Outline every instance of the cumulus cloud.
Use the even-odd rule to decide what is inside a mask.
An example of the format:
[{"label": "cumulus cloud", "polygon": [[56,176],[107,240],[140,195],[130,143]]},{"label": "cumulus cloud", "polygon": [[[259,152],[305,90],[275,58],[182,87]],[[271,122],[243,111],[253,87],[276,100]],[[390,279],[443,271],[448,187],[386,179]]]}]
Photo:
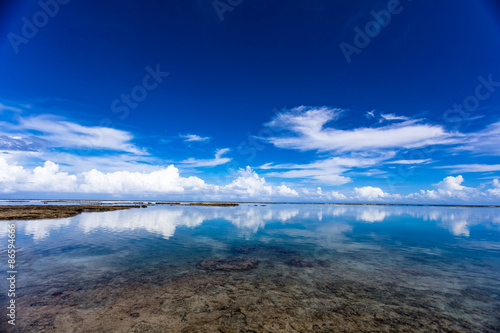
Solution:
[{"label": "cumulus cloud", "polygon": [[163,194],[173,194],[179,197],[200,200],[249,200],[260,201],[276,199],[310,202],[365,202],[404,203],[497,204],[500,196],[500,183],[496,178],[485,191],[482,186],[475,188],[464,186],[465,179],[460,175],[447,177],[433,186],[437,189],[424,190],[406,195],[395,193],[389,193],[378,187],[366,186],[334,191],[320,187],[295,189],[284,184],[271,184],[249,167],[238,171],[237,177],[225,185],[206,183],[203,179],[193,176],[184,177],[174,165],[163,167],[158,165],[156,170],[148,171],[126,171],[104,172],[96,169],[74,174],[62,171],[57,163],[48,161],[31,169],[17,164],[0,155],[0,193],[20,193],[24,192],[89,194],[91,193],[108,194],[121,197],[135,197],[139,196],[153,198]]},{"label": "cumulus cloud", "polygon": [[206,185],[204,181],[196,177],[189,177],[185,178],[180,176],[178,169],[171,165],[156,171],[145,173],[124,171],[120,171],[109,173],[104,173],[95,169],[83,173],[83,182],[80,186],[81,192],[102,193],[181,193],[187,190],[202,190]]},{"label": "cumulus cloud", "polygon": [[212,138],[208,137],[202,137],[198,135],[192,134],[181,134],[178,136],[184,140],[184,141],[189,142],[201,142],[208,141]]},{"label": "cumulus cloud", "polygon": [[347,130],[337,129],[327,124],[337,119],[342,110],[325,107],[321,108],[300,106],[280,113],[270,122],[265,125],[271,128],[278,128],[284,130],[284,135],[272,137],[265,139],[277,147],[305,151],[313,150],[323,152],[330,152],[363,151],[374,149],[407,148],[415,148],[438,144],[451,144],[456,142],[454,134],[448,133],[442,126],[423,124],[416,120],[408,120],[395,124],[368,128],[364,127]]},{"label": "cumulus cloud", "polygon": [[414,199],[420,201],[426,201],[430,203],[446,203],[450,204],[469,203],[477,203],[482,204],[492,202],[492,197],[488,195],[488,191],[483,192],[478,188],[467,187],[461,184],[464,182],[463,176],[459,175],[454,177],[450,176],[446,177],[441,181],[433,185],[438,189],[434,190],[420,190],[420,192],[407,195],[404,197],[411,200]]},{"label": "cumulus cloud", "polygon": [[465,178],[461,175],[445,177],[443,180],[433,185],[436,189],[426,190],[423,189],[418,192],[409,194],[389,193],[385,192],[379,187],[366,186],[358,188],[354,188],[353,195],[347,198],[358,201],[367,202],[375,201],[389,203],[406,203],[429,204],[448,204],[452,205],[461,204],[499,204],[498,199],[500,196],[500,185],[498,180],[493,180],[491,189],[483,190],[483,184],[477,188],[464,186]]},{"label": "cumulus cloud", "polygon": [[249,167],[240,170],[237,178],[227,185],[220,185],[208,184],[200,178],[192,176],[188,177],[181,176],[178,169],[172,165],[148,172],[133,172],[129,171],[103,172],[95,169],[77,174],[71,174],[60,171],[59,165],[47,160],[43,166],[38,166],[31,170],[26,169],[22,166],[11,163],[4,157],[0,157],[0,191],[4,193],[21,192],[60,192],[83,193],[98,193],[118,195],[122,196],[128,194],[140,195],[177,194],[185,194],[209,200],[215,198],[224,200],[228,198],[243,199],[251,198],[256,199],[267,199],[275,197],[297,197],[298,192],[284,185],[275,185],[267,183],[265,178],[261,177]]},{"label": "cumulus cloud", "polygon": [[449,176],[443,179],[443,181],[439,182],[437,185],[438,188],[445,191],[460,191],[464,189],[465,187],[461,185],[460,185],[464,180],[464,178],[460,175],[459,175],[455,177]]},{"label": "cumulus cloud", "polygon": [[0,156],[0,181],[4,185],[1,189],[5,191],[7,184],[16,182],[17,180],[26,177],[26,172],[22,166],[12,165],[7,162],[6,158]]},{"label": "cumulus cloud", "polygon": [[7,193],[22,191],[62,192],[77,192],[77,187],[76,182],[77,178],[75,175],[71,175],[66,172],[59,172],[59,165],[47,160],[43,166],[38,166],[31,171],[23,169],[24,167],[13,164],[9,164],[6,158],[0,156],[0,192]]},{"label": "cumulus cloud", "polygon": [[38,166],[34,169],[32,174],[28,179],[29,187],[32,188],[32,186],[40,190],[41,189],[44,191],[57,191],[70,192],[75,190],[77,188],[75,186],[77,178],[75,175],[71,175],[66,172],[59,172],[59,165],[56,164],[50,161],[46,161],[43,167]]},{"label": "cumulus cloud", "polygon": [[494,179],[492,183],[493,185],[493,189],[489,189],[488,192],[490,194],[497,197],[500,197],[500,183],[498,179]]},{"label": "cumulus cloud", "polygon": [[265,178],[257,176],[259,175],[249,167],[245,169],[239,169],[239,177],[229,184],[219,188],[224,192],[230,195],[236,194],[242,196],[256,197],[261,196],[267,197],[274,196],[282,196],[289,197],[298,196],[298,192],[284,185],[274,186],[267,184]]},{"label": "cumulus cloud", "polygon": [[340,193],[337,191],[332,191],[330,192],[328,193],[330,194],[326,194],[331,196],[331,198],[338,200],[342,200],[346,199],[346,196],[344,194]]},{"label": "cumulus cloud", "polygon": [[354,190],[358,199],[366,200],[371,201],[387,197],[389,196],[389,194],[384,192],[381,188],[369,186],[364,186],[366,187],[356,188]]},{"label": "cumulus cloud", "polygon": [[347,197],[346,195],[337,191],[325,191],[320,187],[318,187],[315,191],[305,188],[301,190],[301,197],[303,198],[307,198],[312,201],[321,202],[332,202],[343,201],[348,198]]}]

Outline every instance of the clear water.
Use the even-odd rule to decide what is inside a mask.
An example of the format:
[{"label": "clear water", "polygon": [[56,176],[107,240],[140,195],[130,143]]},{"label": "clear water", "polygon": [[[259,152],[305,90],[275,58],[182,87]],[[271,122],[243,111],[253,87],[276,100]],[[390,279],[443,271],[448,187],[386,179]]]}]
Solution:
[{"label": "clear water", "polygon": [[[500,332],[500,208],[307,205],[243,205],[235,207],[161,206],[100,213],[84,213],[72,218],[49,220],[17,221],[18,271],[16,300],[18,320],[15,327],[7,326],[4,319],[1,328],[13,332],[378,332]],[[208,258],[228,259],[258,259],[257,267],[239,271],[208,269],[199,263]],[[7,271],[7,221],[1,221],[0,238],[2,252],[1,271]],[[7,301],[6,293],[2,292],[0,300],[3,309]],[[7,285],[3,278],[0,286],[5,292]]]}]

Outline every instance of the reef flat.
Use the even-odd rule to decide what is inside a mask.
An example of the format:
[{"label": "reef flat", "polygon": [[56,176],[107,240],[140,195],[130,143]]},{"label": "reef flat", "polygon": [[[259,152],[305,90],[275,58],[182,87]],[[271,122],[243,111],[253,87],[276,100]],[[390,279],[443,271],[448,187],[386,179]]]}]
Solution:
[{"label": "reef flat", "polygon": [[[425,288],[408,288],[403,281],[395,281],[385,276],[374,279],[353,273],[339,272],[327,267],[317,266],[313,268],[270,261],[265,261],[260,265],[248,271],[219,269],[209,270],[203,267],[184,268],[185,273],[175,276],[168,276],[167,272],[175,267],[160,264],[147,270],[148,278],[138,272],[110,273],[97,276],[90,280],[78,279],[44,290],[33,291],[18,298],[19,308],[23,309],[23,315],[12,332],[215,332],[440,332],[496,332],[500,326],[498,322],[485,320],[498,314],[498,307],[489,313],[472,310],[467,303],[476,299],[489,299],[490,304],[494,302],[487,288],[478,287],[460,292],[447,290],[442,292],[430,291]],[[74,274],[58,272],[57,281],[73,278]],[[453,312],[469,312],[470,319]]]},{"label": "reef flat", "polygon": [[84,212],[103,212],[121,210],[142,207],[138,205],[100,206],[94,205],[5,205],[0,207],[0,220],[23,220],[46,219],[66,218],[75,216]]}]

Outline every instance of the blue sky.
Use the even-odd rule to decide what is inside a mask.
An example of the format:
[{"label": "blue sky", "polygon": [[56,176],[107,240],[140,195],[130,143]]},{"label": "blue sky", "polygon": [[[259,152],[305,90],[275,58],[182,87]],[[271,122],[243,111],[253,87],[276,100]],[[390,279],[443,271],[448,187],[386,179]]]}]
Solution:
[{"label": "blue sky", "polygon": [[500,147],[500,7],[492,0],[463,3],[425,0],[377,1],[169,1],[161,2],[44,0],[23,2],[8,1],[1,4],[0,71],[0,196],[6,198],[123,198],[345,202],[379,202],[500,204]]}]

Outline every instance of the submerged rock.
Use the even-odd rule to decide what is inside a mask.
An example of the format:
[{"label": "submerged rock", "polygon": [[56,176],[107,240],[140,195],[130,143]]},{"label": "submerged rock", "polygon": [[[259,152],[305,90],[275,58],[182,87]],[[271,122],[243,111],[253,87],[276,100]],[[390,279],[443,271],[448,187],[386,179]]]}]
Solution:
[{"label": "submerged rock", "polygon": [[253,258],[247,259],[227,259],[209,258],[200,262],[197,266],[198,270],[199,269],[214,271],[243,271],[252,269],[256,267],[258,263],[258,260]]},{"label": "submerged rock", "polygon": [[293,258],[285,263],[289,266],[301,268],[324,267],[329,267],[329,262],[326,260],[306,260],[299,258]]}]

